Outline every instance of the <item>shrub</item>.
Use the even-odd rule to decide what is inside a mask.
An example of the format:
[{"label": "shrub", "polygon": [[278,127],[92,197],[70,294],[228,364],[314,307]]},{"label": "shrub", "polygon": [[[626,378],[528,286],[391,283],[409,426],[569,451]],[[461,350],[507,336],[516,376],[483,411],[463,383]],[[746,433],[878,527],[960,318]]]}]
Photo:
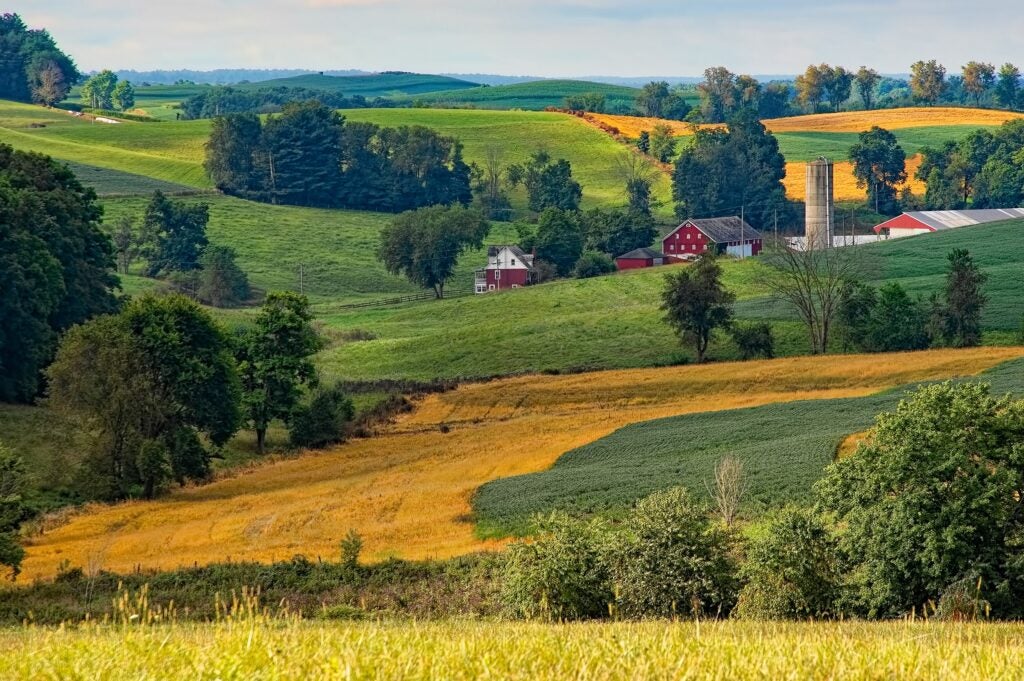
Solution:
[{"label": "shrub", "polygon": [[339,544],[342,565],[351,568],[357,567],[363,546],[363,542],[362,538],[357,531],[351,528]]},{"label": "shrub", "polygon": [[595,251],[585,251],[576,263],[574,270],[574,276],[581,279],[595,277],[614,272],[616,268],[614,261],[606,254]]},{"label": "shrub", "polygon": [[513,543],[508,547],[501,597],[510,614],[517,617],[562,620],[596,618],[608,615],[608,608],[613,599],[608,564],[605,557],[606,528],[597,522],[583,522],[557,512],[548,517],[535,519],[538,535],[531,540]]},{"label": "shrub", "polygon": [[293,415],[290,424],[290,440],[292,445],[298,447],[315,448],[344,441],[348,425],[354,417],[354,408],[352,402],[338,385],[330,388],[317,390],[313,395],[308,405],[300,406]]},{"label": "shrub", "polygon": [[818,515],[809,510],[790,507],[778,512],[748,544],[746,560],[741,572],[746,583],[739,595],[736,614],[747,619],[785,619],[826,618],[837,616],[840,579],[836,541]]},{"label": "shrub", "polygon": [[655,493],[638,502],[635,512],[626,521],[627,534],[615,552],[612,569],[619,611],[629,617],[692,615],[723,615],[728,613],[734,602],[738,584],[735,563],[730,554],[731,540],[725,531],[710,522],[705,508],[694,502],[684,488],[678,487]]},{"label": "shrub", "polygon": [[738,349],[742,359],[747,360],[759,357],[770,359],[774,357],[774,338],[771,325],[767,322],[757,322],[751,324],[735,325],[730,329],[730,333]]},{"label": "shrub", "polygon": [[988,385],[947,383],[920,388],[897,406],[895,412],[880,415],[871,438],[852,456],[831,465],[816,489],[821,504],[845,526],[839,546],[852,567],[851,601],[861,613],[876,617],[898,616],[937,600],[949,586],[971,574],[981,578],[985,596],[997,617],[1018,617],[1024,613],[1024,567],[1018,553],[1024,536],[1024,519],[1020,513],[1020,493],[1024,480],[1021,444],[1024,440],[1024,401],[992,398]]}]

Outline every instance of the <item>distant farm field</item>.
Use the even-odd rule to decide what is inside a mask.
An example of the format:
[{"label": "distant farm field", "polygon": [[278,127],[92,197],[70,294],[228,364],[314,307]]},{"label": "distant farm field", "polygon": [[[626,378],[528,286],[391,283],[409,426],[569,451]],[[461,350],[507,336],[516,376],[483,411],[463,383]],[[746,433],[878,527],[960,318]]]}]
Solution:
[{"label": "distant farm field", "polygon": [[824,623],[675,622],[552,624],[493,622],[389,622],[313,623],[244,615],[218,624],[192,624],[17,628],[0,631],[0,664],[10,679],[81,678],[109,681],[125,678],[298,679],[391,679],[468,681],[478,679],[528,679],[537,681],[667,679],[751,681],[755,679],[822,679],[931,681],[935,679],[1015,679],[1024,650],[1024,626],[1017,624],[910,622],[870,623],[858,622]]},{"label": "distant farm field", "polygon": [[[561,376],[530,376],[469,385],[423,399],[416,410],[377,438],[356,441],[327,451],[261,465],[248,472],[204,486],[179,490],[157,501],[91,507],[65,524],[29,541],[25,575],[51,577],[62,563],[120,571],[141,567],[164,569],[232,560],[284,560],[299,552],[311,558],[336,555],[338,541],[352,527],[362,533],[368,559],[445,557],[496,546],[478,539],[470,501],[479,486],[496,479],[544,470],[565,452],[593,442],[630,423],[681,414],[747,407],[796,400],[854,397],[913,382],[974,374],[1024,353],[1021,348],[986,348],[962,351],[931,351],[908,354],[816,357]],[[785,452],[777,452],[779,465],[786,465]]]},{"label": "distant farm field", "polygon": [[614,110],[631,109],[640,90],[631,87],[576,80],[538,80],[508,85],[490,86],[429,93],[414,99],[438,106],[470,106],[486,109],[513,109],[542,110],[549,107],[562,107],[567,96],[589,93],[599,93],[605,96],[607,108]]}]

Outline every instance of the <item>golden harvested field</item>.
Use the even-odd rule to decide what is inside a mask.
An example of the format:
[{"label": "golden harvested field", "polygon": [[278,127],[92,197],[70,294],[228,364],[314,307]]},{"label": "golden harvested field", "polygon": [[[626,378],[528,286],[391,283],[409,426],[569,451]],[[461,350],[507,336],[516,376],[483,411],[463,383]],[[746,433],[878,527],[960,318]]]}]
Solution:
[{"label": "golden harvested field", "polygon": [[445,557],[498,546],[475,538],[469,499],[480,485],[497,478],[546,469],[565,451],[596,440],[629,423],[678,414],[761,405],[779,401],[860,396],[915,381],[970,375],[1024,354],[1023,348],[980,348],[891,355],[800,357],[766,361],[609,372],[564,376],[529,376],[470,385],[422,400],[416,411],[375,439],[357,440],[329,451],[263,464],[243,474],[200,487],[178,491],[161,500],[92,507],[64,525],[31,540],[23,570],[26,577],[55,575],[62,562],[88,569],[168,568],[233,560],[282,560],[301,552],[309,557],[337,555],[337,543],[351,527],[363,534],[368,559]]},{"label": "golden harvested field", "polygon": [[[866,189],[857,187],[856,179],[853,173],[853,164],[847,161],[834,163],[834,197],[838,201],[864,200]],[[804,200],[806,191],[806,162],[801,162],[786,163],[786,176],[783,182],[786,189],[787,197],[797,200]],[[922,159],[919,154],[906,158],[906,169],[908,176],[907,184],[916,195],[923,195],[925,188],[924,183],[914,177]]]},{"label": "golden harvested field", "polygon": [[[1024,118],[1024,113],[984,109],[941,107],[915,107],[911,108],[817,114],[765,120],[764,124],[772,133],[793,132],[862,132],[876,125],[891,130],[922,127],[960,125],[993,126],[1009,120]],[[660,119],[603,114],[588,114],[588,118],[594,122],[616,128],[625,136],[634,138],[644,131],[650,131],[658,124],[668,125],[677,136],[692,135],[693,125],[684,122]]]},{"label": "golden harvested field", "polygon": [[890,622],[794,623],[700,622],[588,623],[559,625],[495,622],[393,623],[318,623],[255,617],[232,619],[218,624],[88,625],[70,628],[19,628],[0,631],[0,668],[8,679],[76,679],[105,680],[175,678],[206,679],[395,679],[459,681],[464,679],[595,680],[671,679],[708,680],[797,679],[1004,680],[1019,679],[1024,646],[1024,626],[1017,624]]}]

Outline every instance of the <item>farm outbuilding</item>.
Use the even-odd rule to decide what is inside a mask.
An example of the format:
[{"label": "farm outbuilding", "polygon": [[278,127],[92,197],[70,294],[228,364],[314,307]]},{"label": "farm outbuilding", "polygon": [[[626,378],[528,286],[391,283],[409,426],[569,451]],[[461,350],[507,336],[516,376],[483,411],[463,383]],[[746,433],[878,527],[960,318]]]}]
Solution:
[{"label": "farm outbuilding", "polygon": [[1009,209],[987,209],[936,211],[922,211],[906,212],[874,227],[875,234],[886,234],[892,238],[911,236],[1012,219],[1024,218],[1024,208],[1011,208]]},{"label": "farm outbuilding", "polygon": [[763,247],[763,236],[738,216],[720,218],[691,219],[684,222],[668,234],[662,241],[663,251],[667,261],[685,260],[685,256],[694,256],[709,252],[744,257],[759,255]]},{"label": "farm outbuilding", "polygon": [[665,259],[662,253],[650,248],[639,248],[619,256],[615,258],[616,268],[621,271],[625,270],[645,268],[659,266],[665,264]]}]

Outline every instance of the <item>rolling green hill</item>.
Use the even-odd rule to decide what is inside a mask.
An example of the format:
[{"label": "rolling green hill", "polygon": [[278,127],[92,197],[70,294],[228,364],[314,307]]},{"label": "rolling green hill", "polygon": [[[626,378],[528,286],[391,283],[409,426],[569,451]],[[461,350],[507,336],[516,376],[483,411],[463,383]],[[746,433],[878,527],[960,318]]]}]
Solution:
[{"label": "rolling green hill", "polygon": [[470,89],[448,90],[417,97],[416,101],[437,106],[469,106],[488,109],[515,109],[542,110],[548,107],[562,107],[567,96],[588,93],[600,93],[605,95],[607,111],[627,111],[632,108],[639,89],[586,81],[568,80],[541,80],[502,86],[483,86]]},{"label": "rolling green hill", "polygon": [[[893,409],[911,386],[868,397],[779,403],[753,408],[686,415],[633,424],[585,446],[567,452],[547,471],[498,480],[480,487],[473,504],[481,536],[500,536],[527,532],[530,516],[559,509],[581,514],[612,513],[657,490],[682,485],[698,497],[709,500],[706,483],[714,478],[714,468],[724,456],[734,456],[743,463],[748,492],[744,500],[746,513],[755,513],[787,503],[806,501],[826,465],[830,463],[844,437],[871,427],[877,414]],[[979,379],[992,384],[994,394],[1024,393],[1024,360],[1013,360],[982,374]]]},{"label": "rolling green hill", "polygon": [[[321,364],[332,374],[349,378],[396,377],[421,378],[493,375],[521,371],[566,370],[576,368],[622,368],[667,364],[686,360],[689,355],[661,319],[659,295],[666,269],[654,268],[587,280],[561,281],[520,290],[454,300],[324,315],[329,327],[340,330],[361,329],[375,334],[378,339],[331,348],[321,355]],[[1007,243],[1021,243],[1024,221],[1018,220],[881,243],[864,248],[865,260],[874,282],[897,281],[916,294],[925,295],[942,287],[946,254],[954,247],[968,248],[990,277],[986,290],[990,298],[984,319],[989,342],[1010,342],[1024,315],[1024,305],[1019,294],[1023,258],[1017,249],[1007,247]],[[763,264],[755,259],[725,263],[726,284],[738,294],[737,313],[740,318],[772,320],[779,354],[802,354],[808,351],[803,329],[790,312],[769,300],[757,281]],[[722,359],[735,358],[736,349],[723,335],[712,344],[711,355]]]},{"label": "rolling green hill", "polygon": [[337,92],[348,96],[361,95],[368,98],[379,97],[396,97],[432,93],[441,91],[448,92],[480,88],[478,84],[464,80],[445,76],[409,73],[383,73],[363,76],[335,76],[312,74],[237,85],[232,87],[252,90],[279,87],[305,88]]},{"label": "rolling green hill", "polygon": [[[462,140],[466,161],[482,163],[489,148],[499,149],[504,164],[524,162],[536,149],[544,149],[556,158],[567,158],[572,164],[574,177],[583,185],[583,207],[625,205],[624,182],[616,164],[628,150],[608,136],[573,117],[557,113],[501,111],[425,109],[355,109],[342,111],[348,120],[372,122],[384,126],[423,125]],[[654,197],[663,202],[660,213],[667,218],[672,214],[669,176],[659,173],[654,188]],[[516,207],[525,207],[525,196],[521,193],[513,197]]]}]

